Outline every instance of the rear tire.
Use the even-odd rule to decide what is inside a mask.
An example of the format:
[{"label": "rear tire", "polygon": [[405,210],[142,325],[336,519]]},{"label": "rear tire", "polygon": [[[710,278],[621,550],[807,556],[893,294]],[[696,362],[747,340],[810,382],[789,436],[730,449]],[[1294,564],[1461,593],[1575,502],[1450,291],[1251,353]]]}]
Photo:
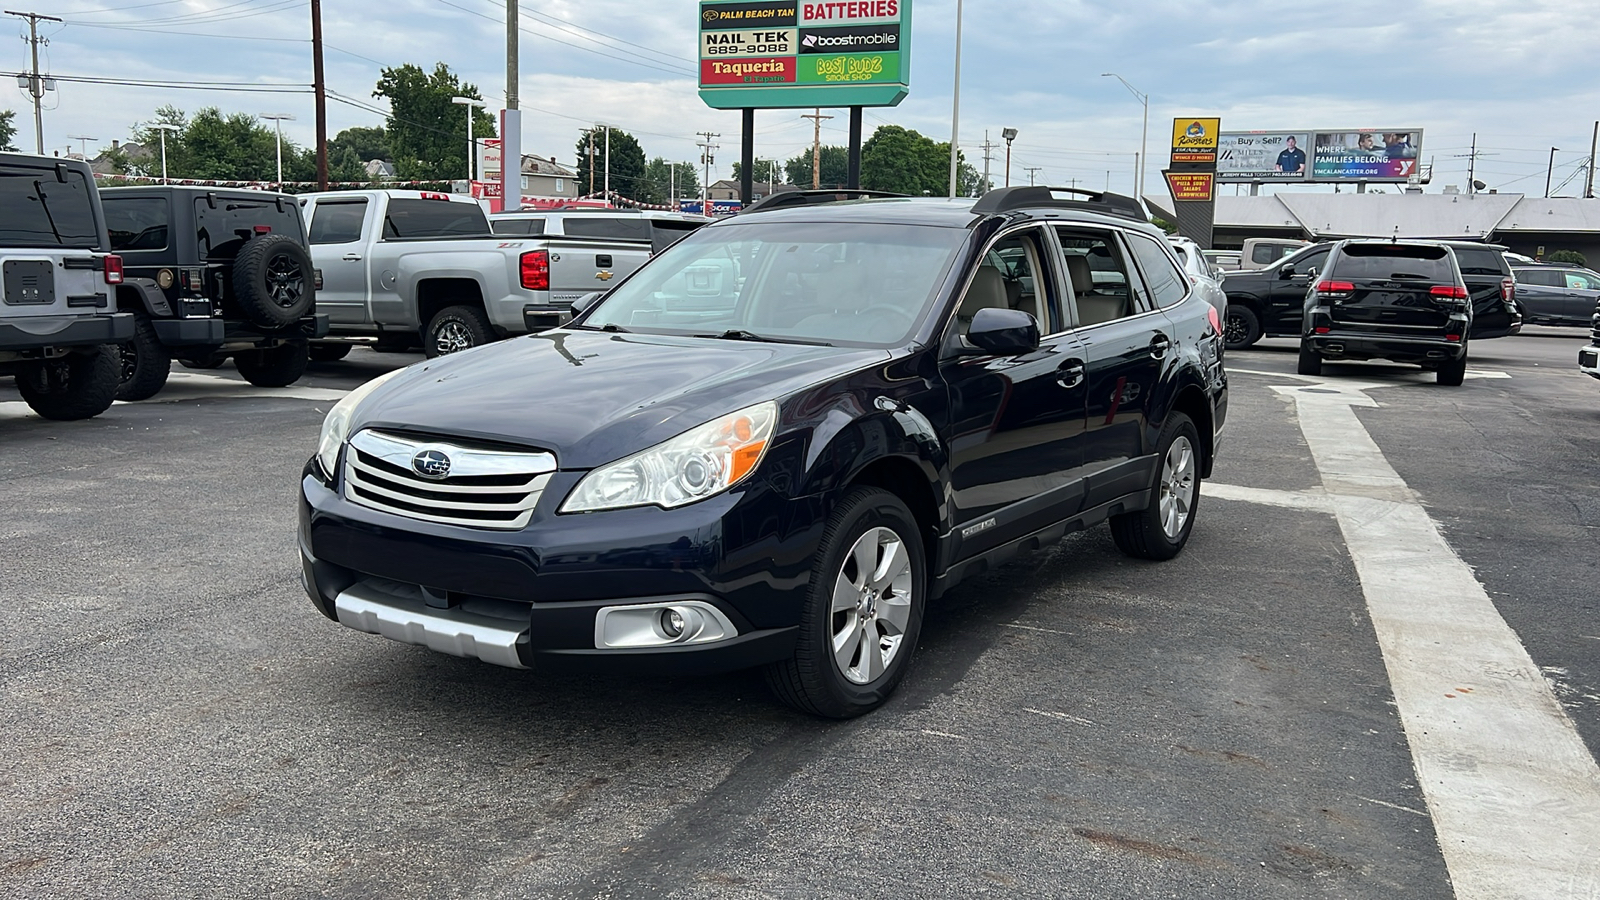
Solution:
[{"label": "rear tire", "polygon": [[1192,532],[1201,486],[1201,464],[1198,433],[1192,421],[1184,413],[1172,412],[1163,431],[1158,446],[1155,479],[1152,485],[1150,505],[1144,510],[1112,516],[1110,526],[1115,543],[1122,552],[1132,557],[1160,561],[1169,560],[1181,552]]},{"label": "rear tire", "polygon": [[1467,357],[1465,351],[1460,359],[1441,363],[1436,371],[1436,383],[1443,386],[1459,386],[1463,384],[1467,362]]},{"label": "rear tire", "polygon": [[1260,340],[1262,332],[1259,320],[1254,311],[1248,307],[1229,303],[1224,324],[1224,333],[1225,349],[1236,350],[1250,347]]},{"label": "rear tire", "polygon": [[309,346],[309,360],[317,362],[335,362],[343,359],[351,352],[352,346],[347,343],[314,343]]},{"label": "rear tire", "polygon": [[496,339],[493,329],[482,309],[473,306],[458,305],[445,308],[435,315],[428,325],[423,339],[424,351],[428,357],[432,358],[484,345]]},{"label": "rear tire", "polygon": [[801,617],[794,656],[766,668],[766,680],[776,696],[792,707],[817,716],[844,719],[867,713],[884,703],[907,672],[919,635],[928,586],[927,569],[920,528],[910,511],[898,496],[876,488],[857,488],[847,493],[829,518],[818,549]]},{"label": "rear tire", "polygon": [[270,349],[237,352],[234,356],[235,366],[247,382],[260,387],[283,387],[294,384],[304,373],[310,360],[306,341],[290,341]]},{"label": "rear tire", "polygon": [[112,405],[120,383],[121,357],[116,345],[102,345],[83,352],[75,352],[61,358],[31,363],[17,373],[16,384],[21,396],[35,412],[46,419],[68,421],[91,418],[103,412]]},{"label": "rear tire", "polygon": [[167,382],[170,373],[172,358],[156,333],[149,317],[143,313],[135,313],[135,328],[132,340],[119,346],[120,382],[115,399],[130,402],[142,401],[159,393]]},{"label": "rear tire", "polygon": [[1303,341],[1299,349],[1299,355],[1297,365],[1297,373],[1306,376],[1321,376],[1323,359]]}]

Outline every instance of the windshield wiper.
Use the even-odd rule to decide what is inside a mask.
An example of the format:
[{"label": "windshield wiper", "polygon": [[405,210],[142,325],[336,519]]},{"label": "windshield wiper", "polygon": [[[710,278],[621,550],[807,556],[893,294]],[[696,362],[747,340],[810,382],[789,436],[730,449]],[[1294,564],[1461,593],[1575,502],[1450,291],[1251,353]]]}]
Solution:
[{"label": "windshield wiper", "polygon": [[607,323],[599,328],[600,331],[611,333],[630,333],[627,329],[613,323]]},{"label": "windshield wiper", "polygon": [[743,329],[730,329],[719,334],[698,334],[693,337],[728,340],[757,342],[795,344],[832,347],[831,343],[821,341],[787,338],[781,338],[762,335]]}]

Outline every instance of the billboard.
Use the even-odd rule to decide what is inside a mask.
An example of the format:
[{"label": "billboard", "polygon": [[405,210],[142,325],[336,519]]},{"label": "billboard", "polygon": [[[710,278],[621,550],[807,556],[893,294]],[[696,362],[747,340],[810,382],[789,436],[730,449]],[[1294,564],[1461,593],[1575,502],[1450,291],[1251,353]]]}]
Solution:
[{"label": "billboard", "polygon": [[1223,132],[1219,145],[1217,169],[1219,182],[1281,182],[1304,181],[1311,175],[1312,133],[1303,131],[1246,132]]},{"label": "billboard", "polygon": [[1372,129],[1370,130],[1320,131],[1316,133],[1311,180],[1319,182],[1404,182],[1418,174],[1422,129]]},{"label": "billboard", "polygon": [[750,2],[746,0],[700,0],[700,96],[711,107],[716,109],[896,106],[909,91],[909,46],[912,0],[847,0],[843,2]]}]

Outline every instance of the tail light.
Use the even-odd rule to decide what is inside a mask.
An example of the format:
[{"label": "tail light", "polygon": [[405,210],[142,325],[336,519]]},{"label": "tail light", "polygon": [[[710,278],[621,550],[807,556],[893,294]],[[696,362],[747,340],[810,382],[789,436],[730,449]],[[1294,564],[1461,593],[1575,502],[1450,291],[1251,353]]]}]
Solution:
[{"label": "tail light", "polygon": [[524,289],[539,291],[550,290],[550,267],[548,250],[535,250],[523,254],[520,258],[520,268],[521,284]]},{"label": "tail light", "polygon": [[323,289],[324,285],[323,278],[323,270],[320,268],[314,268],[313,272],[314,276],[313,277],[314,289],[319,291]]},{"label": "tail light", "polygon": [[1463,287],[1459,286],[1437,285],[1430,287],[1430,295],[1436,297],[1463,300],[1468,299],[1469,295],[1467,290]]},{"label": "tail light", "polygon": [[272,226],[268,225],[256,224],[252,229],[254,233],[259,235],[266,234],[270,234],[272,231]]},{"label": "tail light", "polygon": [[1461,338],[1461,334],[1447,334],[1445,339],[1449,342],[1460,342]]},{"label": "tail light", "polygon": [[105,282],[109,285],[118,285],[124,283],[124,268],[122,258],[118,255],[113,254],[105,257],[104,262],[104,272]]},{"label": "tail light", "polygon": [[1354,292],[1355,288],[1354,284],[1350,282],[1340,281],[1321,281],[1316,286],[1316,292],[1326,294],[1350,293]]},{"label": "tail light", "polygon": [[1503,301],[1508,304],[1514,303],[1515,298],[1515,282],[1513,278],[1509,277],[1504,277],[1501,283],[1501,296]]},{"label": "tail light", "polygon": [[1219,314],[1216,308],[1208,305],[1208,318],[1213,333],[1220,335],[1223,333]]},{"label": "tail light", "polygon": [[1314,334],[1323,335],[1331,333],[1331,327],[1327,326],[1318,326],[1314,328]]}]

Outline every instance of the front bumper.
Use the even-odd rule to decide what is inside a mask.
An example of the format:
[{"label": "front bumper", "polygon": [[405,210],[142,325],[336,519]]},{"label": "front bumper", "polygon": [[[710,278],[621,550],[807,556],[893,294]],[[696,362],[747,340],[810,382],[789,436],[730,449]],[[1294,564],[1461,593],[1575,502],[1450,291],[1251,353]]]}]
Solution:
[{"label": "front bumper", "polygon": [[1591,346],[1580,349],[1578,357],[1579,369],[1592,377],[1600,379],[1600,346]]},{"label": "front bumper", "polygon": [[1441,338],[1335,330],[1325,334],[1313,334],[1302,336],[1303,343],[1327,359],[1380,359],[1408,363],[1433,364],[1458,360],[1467,354],[1466,342],[1447,341]]},{"label": "front bumper", "polygon": [[0,351],[23,351],[62,347],[81,346],[124,342],[132,339],[134,330],[134,317],[129,313],[110,313],[84,316],[41,316],[0,319]]},{"label": "front bumper", "polygon": [[[312,461],[302,475],[299,530],[304,586],[320,612],[348,627],[503,666],[554,671],[684,673],[732,671],[784,659],[793,653],[802,602],[810,582],[810,556],[821,530],[808,528],[781,534],[778,523],[809,517],[774,514],[774,506],[797,504],[757,489],[670,511],[650,508],[558,517],[552,512],[582,473],[556,473],[530,525],[520,531],[491,531],[427,522],[371,509],[345,500]],[[623,648],[602,645],[597,626],[603,611],[669,604],[714,609],[730,626],[727,637],[707,643]]]}]

